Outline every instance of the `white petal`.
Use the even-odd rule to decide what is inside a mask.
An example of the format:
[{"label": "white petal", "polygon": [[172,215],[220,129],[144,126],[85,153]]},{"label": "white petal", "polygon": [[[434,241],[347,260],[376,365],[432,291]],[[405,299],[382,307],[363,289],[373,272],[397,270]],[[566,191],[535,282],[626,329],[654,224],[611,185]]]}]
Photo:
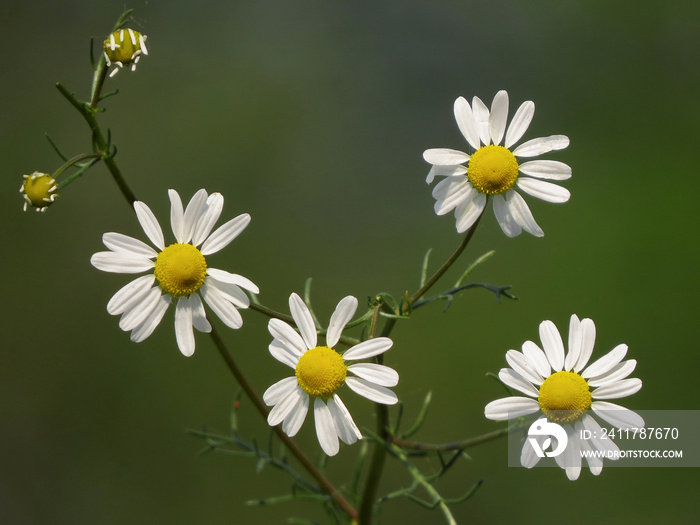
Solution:
[{"label": "white petal", "polygon": [[555,457],[556,462],[561,468],[565,470],[567,477],[572,481],[578,479],[581,469],[581,463],[580,442],[578,436],[575,432],[573,427],[569,425],[564,425],[568,438],[568,443],[562,454]]},{"label": "white petal", "polygon": [[144,202],[136,201],[133,205],[139,221],[144,231],[153,244],[161,251],[165,248],[163,233],[161,228],[155,216],[148,206]]},{"label": "white petal", "polygon": [[178,346],[182,354],[187,357],[191,356],[194,352],[195,348],[195,344],[192,321],[192,309],[190,303],[189,298],[185,297],[181,297],[178,301],[175,310],[175,333]]},{"label": "white petal", "polygon": [[510,212],[509,208],[503,195],[495,195],[493,198],[493,206],[494,214],[502,230],[508,237],[512,238],[518,235],[522,232],[522,228],[515,220]]},{"label": "white petal", "polygon": [[543,321],[540,325],[539,332],[545,354],[546,354],[552,368],[556,372],[563,370],[564,358],[564,348],[562,339],[558,330],[552,321]]},{"label": "white petal", "polygon": [[[448,177],[435,186],[433,191],[433,195],[437,200],[434,206],[435,213],[440,216],[449,212],[461,204],[466,201],[471,201],[476,195],[476,191],[465,176],[458,176],[456,177]],[[444,194],[444,196],[437,196],[438,192]]]},{"label": "white petal", "polygon": [[526,142],[517,147],[512,153],[517,157],[534,157],[550,151],[565,149],[569,144],[569,138],[563,135],[551,135],[553,136],[536,138]]},{"label": "white petal", "polygon": [[537,367],[526,358],[525,355],[515,350],[508,350],[505,356],[508,363],[514,371],[527,380],[536,385],[541,385],[543,382],[543,378],[537,371]]},{"label": "white petal", "polygon": [[554,184],[537,179],[526,177],[517,177],[516,185],[525,192],[532,196],[551,203],[563,203],[568,201],[570,197],[570,193],[567,189]]},{"label": "white petal", "polygon": [[114,273],[125,273],[129,274],[136,273],[140,273],[154,268],[155,264],[152,260],[143,256],[119,252],[110,252],[100,252],[93,254],[90,260],[91,264],[99,270]]},{"label": "white petal", "polygon": [[115,252],[131,254],[143,257],[152,258],[157,257],[157,252],[151,247],[139,240],[119,233],[110,232],[103,235],[103,242],[107,248]]},{"label": "white petal", "polygon": [[597,387],[606,385],[625,378],[635,370],[637,361],[633,359],[631,360],[624,361],[616,365],[606,373],[590,379],[588,381],[589,387]]},{"label": "white petal", "polygon": [[522,346],[522,351],[529,364],[530,364],[541,378],[545,378],[551,376],[551,367],[544,352],[532,341],[526,341]]},{"label": "white petal", "polygon": [[237,329],[241,327],[243,323],[241,315],[232,303],[228,301],[222,293],[214,287],[209,286],[205,283],[200,289],[204,299],[208,305],[221,320],[229,327],[233,329]]},{"label": "white petal", "polygon": [[200,189],[190,200],[184,213],[183,221],[184,225],[183,229],[184,233],[184,243],[189,243],[191,240],[198,222],[206,206],[207,194],[206,190]]},{"label": "white petal", "polygon": [[464,137],[474,150],[478,150],[481,145],[478,130],[471,107],[464,97],[459,97],[455,100],[454,107],[454,115],[458,126],[461,132]]},{"label": "white petal", "polygon": [[332,398],[328,399],[327,405],[332,415],[339,438],[345,443],[350,445],[362,438],[361,434],[349,412],[338,395],[334,394]]},{"label": "white petal", "polygon": [[145,294],[139,302],[134,303],[132,307],[126,310],[120,319],[119,326],[123,331],[130,331],[137,327],[144,322],[156,307],[160,298],[162,293],[159,287],[153,287]]},{"label": "white petal", "polygon": [[[590,444],[588,439],[579,439],[580,448],[583,453],[590,470],[593,475],[598,475],[601,473],[603,466],[603,462],[602,458],[589,454],[595,450]],[[581,437],[582,433],[585,428],[581,421],[577,421],[574,426],[577,435]]]},{"label": "white petal", "polygon": [[330,409],[327,406],[324,401],[319,398],[315,398],[314,403],[314,415],[316,431],[320,446],[328,456],[333,456],[337,454],[339,450],[339,446],[337,432]]},{"label": "white petal", "polygon": [[566,180],[570,178],[572,174],[572,170],[568,165],[562,162],[549,160],[536,160],[526,162],[519,165],[519,169],[523,174],[540,179],[559,180]]},{"label": "white petal", "polygon": [[606,373],[619,363],[620,363],[627,353],[628,348],[626,344],[621,344],[617,346],[607,354],[588,366],[581,374],[584,379],[593,378]]},{"label": "white petal", "polygon": [[207,333],[211,332],[212,328],[206,317],[206,313],[200,297],[197,293],[190,294],[190,304],[192,308],[193,320],[193,325],[198,331]]},{"label": "white petal", "polygon": [[581,323],[579,319],[576,315],[571,315],[570,322],[568,340],[568,352],[565,359],[564,370],[569,371],[573,369],[579,358],[581,353],[582,333]]},{"label": "white petal", "polygon": [[463,202],[455,209],[456,227],[458,233],[463,233],[473,226],[473,225],[482,213],[486,205],[487,200],[485,195],[478,192],[474,192],[474,197]]},{"label": "white petal", "polygon": [[249,214],[242,214],[225,223],[212,233],[202,246],[201,251],[203,255],[209,255],[217,252],[224,248],[238,236],[247,226],[250,222],[251,218]]},{"label": "white petal", "polygon": [[468,179],[462,175],[456,176],[449,176],[438,183],[433,189],[431,193],[435,199],[444,199],[458,191],[463,184],[469,184]]},{"label": "white petal", "polygon": [[345,381],[348,387],[358,394],[374,402],[387,405],[392,405],[398,403],[398,398],[395,393],[384,387],[376,385],[359,377],[347,377]]},{"label": "white petal", "polygon": [[495,96],[492,102],[489,120],[489,131],[492,142],[496,145],[500,144],[506,128],[509,105],[508,93],[504,90],[500,90]]},{"label": "white petal", "polygon": [[308,308],[300,297],[295,293],[291,293],[289,300],[289,305],[292,316],[309,350],[317,346],[317,336],[316,327],[310,312]]},{"label": "white petal", "polygon": [[282,429],[289,437],[294,437],[300,429],[304,421],[308,411],[309,403],[309,395],[302,395],[283,422]]},{"label": "white petal", "polygon": [[504,145],[508,149],[520,139],[527,129],[534,115],[535,107],[534,102],[530,101],[525,101],[517,110],[508,128]]},{"label": "white petal", "polygon": [[193,246],[199,246],[207,237],[220,216],[224,205],[224,196],[215,192],[208,197],[202,213],[194,228],[192,242]]},{"label": "white petal", "polygon": [[295,352],[298,358],[308,349],[301,336],[287,323],[278,319],[271,319],[268,323],[268,329],[271,335],[287,346],[289,350]]},{"label": "white petal", "polygon": [[276,339],[268,346],[269,351],[274,358],[293,369],[295,369],[299,361],[299,357],[296,353],[292,351],[283,343],[280,340]]},{"label": "white petal", "polygon": [[357,376],[380,386],[389,387],[393,387],[397,385],[399,380],[399,375],[395,370],[387,366],[373,363],[356,363],[348,367],[348,370]]},{"label": "white petal", "polygon": [[248,308],[250,303],[248,296],[241,289],[238,285],[219,281],[213,278],[209,279],[205,279],[205,283],[210,287],[215,288],[229,301],[233,303],[238,308]]},{"label": "white petal", "polygon": [[540,410],[539,404],[536,400],[519,396],[512,396],[493,401],[487,404],[485,408],[485,417],[492,420],[507,420],[531,414]]},{"label": "white petal", "polygon": [[616,399],[626,397],[632,395],[640,390],[642,386],[642,381],[637,378],[633,378],[629,379],[626,379],[597,388],[591,392],[593,399]]},{"label": "white petal", "polygon": [[522,376],[509,368],[504,368],[499,371],[498,377],[501,381],[508,386],[517,390],[531,397],[537,398],[539,394],[538,389],[533,386],[533,384],[528,381]]},{"label": "white petal", "polygon": [[429,184],[433,181],[435,176],[446,176],[465,175],[467,171],[464,166],[445,166],[435,165],[431,167],[431,168],[426,178],[426,182]]},{"label": "white petal", "polygon": [[248,279],[238,274],[233,274],[223,270],[214,268],[207,268],[207,275],[220,282],[234,284],[257,294],[259,293],[258,287]]},{"label": "white petal", "polygon": [[283,379],[272,385],[267,389],[263,395],[263,400],[267,406],[272,406],[276,405],[298,387],[298,383],[295,376],[291,376]]},{"label": "white petal", "polygon": [[130,337],[131,341],[138,343],[149,337],[161,321],[171,302],[171,296],[163,294],[159,299],[155,307],[142,323],[140,324],[131,331]]},{"label": "white petal", "polygon": [[360,343],[350,348],[343,354],[343,358],[345,361],[354,360],[358,360],[376,356],[385,352],[392,347],[393,341],[386,337],[378,337]]},{"label": "white petal", "polygon": [[480,98],[475,96],[472,100],[472,110],[481,142],[485,145],[490,144],[489,121],[489,110]]},{"label": "white petal", "polygon": [[423,156],[424,160],[430,164],[442,166],[456,166],[460,164],[463,164],[469,161],[470,156],[463,152],[447,148],[433,148],[424,151]]},{"label": "white petal", "polygon": [[[278,389],[268,394],[269,389],[266,391],[267,399],[278,399],[281,395],[280,390],[289,388],[285,395],[281,399],[273,408],[268,415],[267,421],[270,426],[276,426],[284,420],[296,406],[299,399],[303,396],[309,396],[296,384],[291,389],[287,383],[283,383]],[[279,381],[277,384],[270,388],[280,385]]]},{"label": "white petal", "polygon": [[153,285],[155,278],[153,274],[149,274],[138,278],[132,281],[116,292],[107,305],[107,310],[110,315],[119,315],[131,308],[142,299]]},{"label": "white petal", "polygon": [[590,319],[586,318],[581,321],[582,334],[581,351],[578,361],[573,369],[578,372],[585,368],[592,354],[594,347],[596,335],[596,330],[594,322]]},{"label": "white petal", "polygon": [[612,439],[606,438],[602,438],[601,436],[606,435],[597,421],[591,416],[591,415],[587,414],[580,420],[583,427],[596,437],[590,440],[589,444],[593,448],[605,452],[618,452],[619,448]]},{"label": "white petal", "polygon": [[357,309],[358,305],[358,300],[352,296],[347,296],[340,301],[331,317],[326,337],[327,346],[333,348],[338,341],[346,324],[351,320]]},{"label": "white petal", "polygon": [[595,414],[609,424],[621,429],[636,428],[645,428],[645,421],[640,415],[633,411],[613,403],[602,401],[594,401],[591,406]]},{"label": "white petal", "polygon": [[509,211],[514,220],[522,229],[535,236],[539,237],[544,236],[544,233],[535,220],[525,200],[514,190],[509,190],[506,194],[505,200]]},{"label": "white petal", "polygon": [[174,235],[178,243],[187,243],[185,228],[183,205],[180,197],[176,190],[170,189],[169,188],[168,193],[171,203],[171,227]]},{"label": "white petal", "polygon": [[539,462],[540,458],[531,444],[530,445],[529,439],[535,439],[541,449],[548,436],[541,436],[537,435],[528,437],[524,442],[521,451],[521,456],[520,460],[522,466],[529,469],[534,467]]}]

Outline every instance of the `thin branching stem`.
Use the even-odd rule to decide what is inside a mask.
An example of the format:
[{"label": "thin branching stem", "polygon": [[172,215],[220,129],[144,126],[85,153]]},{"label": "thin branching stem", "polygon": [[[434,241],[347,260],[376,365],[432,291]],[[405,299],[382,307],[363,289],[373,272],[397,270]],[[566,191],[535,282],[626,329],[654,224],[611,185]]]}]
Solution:
[{"label": "thin branching stem", "polygon": [[[284,433],[279,425],[272,428],[275,433],[292,455],[294,455],[307,471],[350,519],[356,519],[357,511],[347,500],[319,470],[291,438]],[[258,395],[234,359],[215,327],[212,327],[211,336],[216,347],[231,372],[236,379],[246,395],[263,418],[267,419],[269,409]]]},{"label": "thin branching stem", "polygon": [[474,446],[488,442],[501,437],[507,435],[514,430],[523,426],[521,425],[516,425],[490,432],[482,435],[455,442],[442,444],[433,444],[407,440],[396,436],[393,437],[393,443],[407,450],[422,451],[430,452],[437,451],[463,450]]},{"label": "thin branching stem", "polygon": [[403,306],[407,310],[430,289],[454,263],[459,257],[469,243],[481,219],[481,214],[471,227],[463,240],[455,251],[437,271],[427,280],[423,286],[408,299],[408,304]]}]

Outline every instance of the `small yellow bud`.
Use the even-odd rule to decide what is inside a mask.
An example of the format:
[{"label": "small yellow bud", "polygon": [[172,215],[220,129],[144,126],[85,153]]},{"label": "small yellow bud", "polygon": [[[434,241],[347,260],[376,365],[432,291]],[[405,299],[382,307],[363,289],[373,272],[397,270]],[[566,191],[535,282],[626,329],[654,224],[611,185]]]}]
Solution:
[{"label": "small yellow bud", "polygon": [[115,65],[116,66],[110,74],[110,77],[114,76],[122,67],[131,65],[131,70],[134,71],[137,63],[142,55],[149,55],[145,43],[147,36],[131,29],[121,29],[109,35],[103,44],[103,48],[107,66]]},{"label": "small yellow bud", "polygon": [[54,201],[59,195],[55,192],[58,188],[56,181],[50,175],[39,172],[35,172],[30,175],[24,175],[24,181],[20,189],[20,193],[22,193],[25,200],[24,207],[25,212],[29,206],[35,207],[37,211],[44,212]]}]

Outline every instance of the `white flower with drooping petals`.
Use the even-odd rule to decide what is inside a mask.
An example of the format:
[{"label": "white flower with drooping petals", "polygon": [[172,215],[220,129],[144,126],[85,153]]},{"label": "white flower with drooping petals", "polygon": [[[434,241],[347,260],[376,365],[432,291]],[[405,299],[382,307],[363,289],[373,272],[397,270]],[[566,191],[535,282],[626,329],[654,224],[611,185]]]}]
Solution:
[{"label": "white flower with drooping petals", "polygon": [[331,457],[339,452],[338,438],[347,444],[352,444],[363,437],[349,412],[336,392],[344,383],[356,393],[379,404],[394,405],[398,400],[396,394],[387,388],[398,385],[399,374],[390,367],[373,363],[358,363],[347,365],[347,361],[366,359],[386,352],[394,344],[388,337],[379,337],[362,342],[352,347],[341,355],[333,349],[340,339],[343,330],[356,311],[359,302],[354,296],[348,296],[340,301],[331,317],[326,337],[326,346],[317,346],[317,331],[309,309],[298,295],[294,293],[289,298],[290,312],[301,334],[296,332],[290,325],[278,319],[271,319],[267,327],[274,339],[269,346],[270,353],[279,361],[295,370],[295,376],[285,378],[268,388],[263,397],[265,404],[273,407],[268,417],[268,422],[272,427],[282,422],[282,430],[290,437],[296,435],[305,419],[312,398],[317,437],[324,452]]},{"label": "white flower with drooping petals", "polygon": [[472,155],[456,150],[441,148],[425,150],[423,157],[432,166],[426,180],[430,184],[436,175],[446,177],[432,189],[436,201],[434,209],[437,215],[443,215],[455,209],[456,230],[461,233],[469,229],[483,213],[489,197],[493,200],[494,213],[501,228],[508,237],[517,236],[524,230],[536,236],[544,236],[543,232],[535,221],[527,204],[513,186],[534,197],[553,203],[567,202],[570,196],[569,191],[545,180],[565,180],[571,177],[571,168],[562,162],[550,160],[533,160],[520,164],[517,158],[532,158],[551,151],[565,149],[569,144],[569,140],[564,134],[532,139],[512,149],[526,131],[533,117],[535,107],[533,101],[526,101],[518,108],[506,131],[509,104],[507,91],[501,90],[494,97],[490,111],[478,97],[474,97],[471,105],[461,96],[454,102],[454,113],[459,129],[474,151]]},{"label": "white flower with drooping petals", "polygon": [[[637,378],[627,378],[636,367],[636,360],[624,360],[628,347],[622,343],[588,366],[594,347],[596,332],[593,321],[572,315],[569,330],[569,352],[565,356],[564,345],[560,333],[551,321],[542,321],[539,330],[543,350],[530,340],[522,344],[522,353],[511,349],[506,354],[506,359],[511,368],[500,369],[499,377],[503,383],[527,396],[512,396],[489,402],[485,408],[485,417],[494,420],[507,420],[540,412],[549,420],[562,426],[567,433],[568,443],[563,453],[555,457],[558,465],[565,470],[569,480],[575,480],[580,476],[582,452],[585,456],[592,474],[599,475],[603,467],[602,457],[591,457],[589,452],[596,451],[613,456],[620,448],[604,434],[593,415],[620,429],[643,428],[645,424],[643,418],[633,411],[606,400],[628,397],[641,389],[642,381]],[[521,464],[527,468],[535,467],[540,458],[526,439],[522,449]],[[587,434],[593,439],[582,439]]]},{"label": "white flower with drooping petals", "polygon": [[175,330],[178,347],[184,356],[191,356],[195,349],[193,327],[202,332],[211,332],[211,325],[207,319],[202,299],[228,327],[236,329],[242,327],[242,319],[238,309],[249,307],[249,299],[242,289],[258,294],[259,288],[247,278],[219,269],[209,267],[205,257],[222,250],[243,231],[251,220],[249,214],[242,214],[229,221],[210,234],[222,211],[224,199],[220,193],[209,194],[202,188],[192,198],[184,211],[179,194],[174,190],[168,190],[171,203],[171,225],[176,241],[166,247],[161,227],[150,208],[142,202],[136,200],[134,207],[138,220],[147,236],[158,251],[141,241],[119,233],[105,233],[102,241],[110,251],[95,253],[91,259],[91,264],[101,271],[132,274],[147,271],[151,272],[134,280],[118,291],[107,304],[107,311],[113,315],[121,315],[119,325],[122,330],[131,332],[131,341],[138,342],[145,340],[160,323],[173,297],[177,300],[175,311]]}]

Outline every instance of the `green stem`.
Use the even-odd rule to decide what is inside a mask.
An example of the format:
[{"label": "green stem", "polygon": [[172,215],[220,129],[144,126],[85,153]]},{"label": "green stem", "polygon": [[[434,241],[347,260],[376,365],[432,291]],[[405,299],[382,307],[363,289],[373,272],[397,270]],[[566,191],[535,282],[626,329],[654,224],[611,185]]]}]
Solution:
[{"label": "green stem", "polygon": [[[386,448],[392,439],[389,430],[388,406],[375,402],[376,424],[377,435],[386,442],[384,447],[378,444],[374,446],[358,511],[358,525],[371,525],[374,504],[386,458]],[[373,309],[370,330],[370,339],[375,336],[381,304],[377,304]],[[382,331],[382,336],[391,332],[391,328],[387,329],[387,325],[393,327],[395,319],[388,319]],[[378,364],[383,364],[383,353],[376,358]]]},{"label": "green stem", "polygon": [[[318,469],[291,438],[284,433],[279,425],[271,428],[290,452],[294,455],[301,464],[350,519],[356,519],[357,512],[344,497]],[[266,419],[269,413],[269,409],[255,391],[239,367],[216,329],[212,326],[211,336],[216,347],[231,372],[241,387],[262,417]]]},{"label": "green stem", "polygon": [[[55,171],[51,176],[55,180],[66,170],[72,166],[83,160],[90,159],[100,159],[103,155],[100,153],[82,153],[68,160]],[[65,186],[65,184],[62,185]]]},{"label": "green stem", "polygon": [[[358,512],[358,524],[363,525],[370,525],[372,517],[372,513],[381,476],[386,459],[387,447],[375,445],[372,455]],[[400,313],[406,313],[410,311],[412,305],[417,301],[437,282],[459,257],[471,240],[481,218],[481,215],[472,226],[456,250],[425,284],[404,303]],[[377,424],[376,422],[377,433],[388,445],[395,439],[389,431],[388,406],[376,403],[375,405]],[[387,318],[381,333],[381,337],[389,337],[396,323],[396,318]],[[383,356],[379,355],[377,359],[378,364],[383,364]],[[373,316],[373,327],[375,329],[377,317]],[[378,314],[379,308],[374,312]]]},{"label": "green stem", "polygon": [[110,146],[100,128],[95,117],[96,111],[91,105],[80,101],[66,88],[60,82],[55,85],[59,91],[79,112],[85,119],[92,132],[94,146],[96,150],[96,153],[100,153],[102,158],[116,183],[128,203],[132,206],[137,199],[123,177],[114,159],[114,152],[110,152]]},{"label": "green stem", "polygon": [[483,215],[482,213],[471,227],[463,240],[456,250],[438,270],[425,283],[408,301],[408,305],[404,305],[404,309],[409,310],[412,305],[419,299],[434,285],[459,257],[469,243]]},{"label": "green stem", "polygon": [[443,451],[460,450],[472,447],[484,443],[488,442],[506,435],[513,431],[523,427],[525,424],[519,423],[514,425],[494,431],[478,436],[455,442],[443,444],[432,444],[406,440],[399,437],[393,437],[393,443],[401,448],[416,451]]}]

